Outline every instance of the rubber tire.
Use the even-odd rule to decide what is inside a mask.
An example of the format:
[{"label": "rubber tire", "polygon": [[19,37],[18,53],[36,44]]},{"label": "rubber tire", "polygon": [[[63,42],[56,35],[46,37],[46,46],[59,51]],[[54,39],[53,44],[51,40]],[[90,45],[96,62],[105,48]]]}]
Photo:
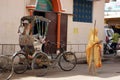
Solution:
[{"label": "rubber tire", "polygon": [[[45,53],[41,52],[37,53],[32,62],[32,66],[31,64],[32,70],[33,70],[35,75],[38,77],[45,76],[47,74],[49,65],[49,61],[48,57]],[[39,63],[35,61],[41,61]]]},{"label": "rubber tire", "polygon": [[2,55],[0,57],[0,80],[4,80],[2,79],[6,80],[10,79],[12,77],[13,73],[12,61],[9,57]]},{"label": "rubber tire", "polygon": [[[12,61],[13,59],[13,64],[14,72],[17,74],[21,74],[27,71],[28,66],[28,62],[26,57],[24,53],[18,53],[13,57]],[[18,63],[15,63],[15,61],[18,61],[14,59],[19,58],[21,57],[25,60],[21,62],[20,63],[20,59]],[[17,68],[21,67],[22,67],[19,71]],[[22,68],[23,68],[23,69],[22,70]]]},{"label": "rubber tire", "polygon": [[[73,52],[65,52],[60,56],[58,63],[59,66],[63,71],[71,71],[72,69],[74,69],[77,63],[77,58],[76,57],[76,55]],[[70,65],[66,65],[68,62]],[[65,61],[63,62],[63,61]],[[65,63],[64,63],[65,62]],[[70,66],[71,65],[71,66]]]}]

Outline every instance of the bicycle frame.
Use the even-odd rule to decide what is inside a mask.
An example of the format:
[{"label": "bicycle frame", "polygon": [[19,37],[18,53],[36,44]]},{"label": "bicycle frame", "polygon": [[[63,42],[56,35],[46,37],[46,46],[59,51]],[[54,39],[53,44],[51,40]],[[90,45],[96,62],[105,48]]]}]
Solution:
[{"label": "bicycle frame", "polygon": [[53,55],[55,53],[51,53],[48,51],[52,51],[51,50],[53,46],[57,46],[57,43],[53,42],[51,42],[48,40],[49,41],[45,41],[47,42],[45,43],[47,47],[48,45],[48,47],[47,51],[48,49],[47,53],[43,53],[46,54],[48,57],[50,53],[50,56],[51,58],[48,59],[52,62],[52,65],[56,65],[59,60],[60,56],[66,53],[65,48],[64,50],[65,44],[64,43],[60,43],[60,49],[58,49],[63,51],[61,52],[60,50],[59,53],[58,52],[54,58]]}]

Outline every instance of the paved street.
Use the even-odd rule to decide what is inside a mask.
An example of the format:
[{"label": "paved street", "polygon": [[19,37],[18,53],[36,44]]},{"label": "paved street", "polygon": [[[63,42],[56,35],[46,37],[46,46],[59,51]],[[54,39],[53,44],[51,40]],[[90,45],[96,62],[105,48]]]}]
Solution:
[{"label": "paved street", "polygon": [[49,70],[47,75],[43,77],[36,77],[32,71],[28,71],[23,74],[14,74],[14,75],[11,80],[82,80],[80,79],[85,80],[120,80],[120,61],[119,63],[120,59],[119,61],[105,61],[103,64],[102,68],[98,69],[97,72],[97,76],[92,76],[88,74],[88,68],[87,64],[78,64],[74,70],[68,72],[62,71],[62,70],[58,68]]}]

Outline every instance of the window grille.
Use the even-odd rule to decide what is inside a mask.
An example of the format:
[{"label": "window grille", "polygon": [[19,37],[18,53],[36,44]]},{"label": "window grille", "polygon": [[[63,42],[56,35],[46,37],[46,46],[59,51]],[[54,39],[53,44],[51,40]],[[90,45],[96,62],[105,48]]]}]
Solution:
[{"label": "window grille", "polygon": [[73,5],[73,21],[78,22],[86,22],[91,23],[92,21],[92,17],[93,5],[93,1],[81,0],[74,0]]}]

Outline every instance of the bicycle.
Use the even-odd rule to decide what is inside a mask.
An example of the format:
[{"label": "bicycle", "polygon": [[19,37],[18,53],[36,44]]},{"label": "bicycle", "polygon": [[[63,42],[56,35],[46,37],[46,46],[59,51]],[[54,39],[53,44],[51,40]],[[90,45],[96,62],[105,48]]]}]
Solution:
[{"label": "bicycle", "polygon": [[[42,76],[46,75],[48,70],[51,66],[55,66],[57,63],[57,61],[59,66],[62,70],[67,71],[69,71],[73,69],[76,65],[77,61],[77,59],[74,53],[72,52],[67,52],[63,50],[62,51],[64,52],[59,53],[54,59],[52,54],[51,56],[51,60],[49,57],[47,53],[41,51],[37,51],[33,54],[32,58],[33,56],[33,60],[31,62],[30,59],[29,60],[28,55],[24,54],[26,53],[22,51],[16,52],[13,58],[13,59],[15,62],[14,61],[14,66],[17,66],[15,67],[14,68],[15,73],[20,74],[24,73],[24,71],[25,73],[27,69],[31,67],[35,74],[38,74],[38,76]],[[51,47],[53,45],[52,43]],[[65,64],[68,63],[67,65]],[[61,49],[63,49],[62,47]]]},{"label": "bicycle", "polygon": [[[21,74],[27,71],[28,70],[34,70],[32,67],[33,61],[31,60],[34,60],[35,56],[39,55],[38,54],[44,57],[41,59],[42,64],[40,63],[37,64],[40,65],[44,65],[48,66],[47,65],[44,61],[43,63],[44,59],[46,61],[48,57],[44,54],[41,54],[41,51],[37,51],[31,56],[33,59],[27,57],[30,55],[26,55],[26,53],[22,51],[18,51],[20,52],[16,52],[14,58],[13,56],[14,63],[13,61],[14,65],[14,72],[18,74]],[[47,73],[44,69],[44,72],[40,75],[45,75]],[[40,69],[35,65],[34,68],[36,66],[37,68],[35,69]],[[35,63],[35,61],[33,62]],[[47,60],[47,62],[48,62],[48,61]],[[46,68],[47,68],[48,67],[46,67]]]},{"label": "bicycle", "polygon": [[[51,65],[52,64],[56,62],[58,62],[59,65],[62,70],[69,71],[73,69],[76,65],[77,60],[75,54],[71,52],[67,52],[63,50],[64,51],[59,54],[58,55],[55,59],[56,60],[50,59],[48,54],[42,51],[42,47],[44,42],[45,42],[46,35],[47,33],[48,23],[50,22],[49,20],[42,17],[36,16],[32,17],[30,16],[26,16],[28,17],[23,17],[21,22],[21,24],[18,31],[19,31],[22,36],[20,36],[21,40],[20,38],[21,41],[19,41],[20,43],[21,50],[17,52],[13,55],[13,59],[14,67],[13,65],[14,71],[15,73],[20,74],[24,73],[25,72],[29,69],[32,69],[33,70],[35,74],[40,74],[37,76],[44,76],[47,72]],[[32,35],[28,34],[28,31],[32,31],[33,30],[28,30],[27,29],[30,29],[28,28],[27,27],[29,22],[33,23],[36,22],[35,25],[36,23],[38,35],[33,36],[35,35],[32,32]],[[70,66],[66,68],[67,67],[63,67],[62,62],[64,61],[72,64],[72,67],[70,67]],[[24,30],[25,29],[27,30],[27,34],[27,36],[25,30]],[[23,23],[23,22],[27,22],[28,23]],[[23,28],[23,31],[21,31],[22,29]],[[46,25],[46,27],[44,26]],[[25,28],[23,27],[25,26]],[[44,23],[41,23],[42,22]],[[46,21],[46,24],[45,23]],[[73,58],[70,58],[71,57]]]},{"label": "bicycle", "polygon": [[[42,64],[42,62],[41,60],[44,60],[45,58],[44,59],[41,55],[45,54],[43,55],[47,58],[46,59],[45,61],[48,65],[47,66],[49,68],[45,69],[46,71],[51,67],[55,67],[55,66],[58,62],[59,67],[64,71],[70,71],[75,68],[75,67],[77,63],[77,59],[74,53],[73,52],[69,52],[64,50],[65,45],[60,43],[60,53],[58,54],[54,53],[56,52],[56,48],[57,44],[53,42],[49,42],[49,41],[45,43],[45,47],[47,47],[46,50],[47,48],[47,52],[41,52],[41,54],[37,54],[33,60],[32,65],[32,69],[36,69],[36,66],[35,65],[39,66],[39,67],[44,67],[42,68],[47,67],[45,66],[47,65],[43,65],[41,66],[41,65],[37,65],[36,61],[38,60],[41,61],[41,63],[39,64]],[[41,71],[43,71],[39,69],[39,73]],[[39,74],[39,76],[44,76],[40,74]]]},{"label": "bicycle", "polygon": [[[23,16],[21,19],[21,23],[19,27],[18,32],[20,34],[19,37],[19,43],[21,50],[14,53],[12,60],[13,60],[13,64],[14,72],[18,74],[21,74],[25,72],[29,69],[31,69],[32,60],[33,60],[35,56],[39,54],[39,53],[44,56],[44,54],[41,54],[41,47],[43,43],[44,39],[45,40],[48,28],[48,26],[49,22],[51,21],[41,16]],[[34,29],[36,29],[35,27],[37,27],[37,30],[34,32]],[[47,73],[45,72],[41,73],[43,74]],[[35,33],[39,33],[37,34],[33,34]],[[45,58],[47,58],[46,56]]]},{"label": "bicycle", "polygon": [[13,64],[12,61],[8,56],[4,55],[0,55],[0,80],[8,80],[12,77],[13,73],[13,66],[12,68]]}]

